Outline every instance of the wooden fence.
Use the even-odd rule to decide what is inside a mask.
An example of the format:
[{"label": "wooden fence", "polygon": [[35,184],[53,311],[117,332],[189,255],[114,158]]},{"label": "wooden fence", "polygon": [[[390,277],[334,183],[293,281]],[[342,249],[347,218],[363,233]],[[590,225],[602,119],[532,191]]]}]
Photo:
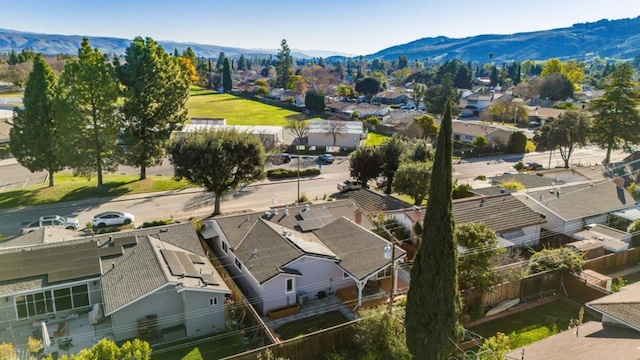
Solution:
[{"label": "wooden fence", "polygon": [[637,247],[624,252],[610,254],[586,261],[583,265],[583,269],[588,269],[599,272],[617,269],[628,265],[640,263],[640,247]]},{"label": "wooden fence", "polygon": [[582,304],[605,296],[612,293],[603,288],[588,284],[586,280],[578,277],[574,275],[566,273],[562,275],[562,280],[563,290],[566,291],[566,295],[571,299]]},{"label": "wooden fence", "polygon": [[345,348],[353,344],[354,326],[360,319],[356,319],[349,322],[292,339],[287,340],[280,343],[270,345],[225,358],[222,360],[235,360],[256,359],[259,354],[263,354],[268,350],[277,358],[281,357],[287,359],[295,360],[300,359],[314,359],[326,354],[329,349],[338,350]]}]

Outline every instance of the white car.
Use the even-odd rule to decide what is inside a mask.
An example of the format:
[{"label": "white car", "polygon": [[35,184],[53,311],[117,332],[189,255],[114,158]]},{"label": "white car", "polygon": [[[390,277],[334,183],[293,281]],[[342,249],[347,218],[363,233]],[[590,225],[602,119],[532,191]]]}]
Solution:
[{"label": "white car", "polygon": [[129,213],[114,211],[110,211],[95,215],[92,219],[92,226],[100,228],[108,226],[121,225],[127,225],[133,223],[135,219],[133,215]]}]

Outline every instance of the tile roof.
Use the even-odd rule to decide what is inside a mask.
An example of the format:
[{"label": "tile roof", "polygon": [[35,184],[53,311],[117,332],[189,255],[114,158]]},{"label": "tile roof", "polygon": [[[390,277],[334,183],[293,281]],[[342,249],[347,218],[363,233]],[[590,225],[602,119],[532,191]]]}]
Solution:
[{"label": "tile roof", "polygon": [[575,329],[570,329],[520,348],[514,349],[505,355],[510,359],[521,359],[524,350],[524,360],[572,360],[576,359],[585,360],[618,359],[640,359],[640,349],[639,345],[640,334],[631,330],[612,326],[603,326],[601,322],[589,321],[579,326],[578,337]]},{"label": "tile roof", "polygon": [[637,331],[640,331],[640,281],[626,286],[617,292],[592,301],[586,304],[588,307],[614,318],[628,325]]},{"label": "tile roof", "polygon": [[555,185],[560,184],[553,179],[547,177],[526,173],[518,173],[516,174],[504,174],[497,176],[488,178],[491,182],[495,184],[499,184],[507,181],[514,180],[519,182],[527,189],[543,187]]},{"label": "tile roof", "polygon": [[[501,196],[497,196],[485,198],[477,197],[457,200],[453,202],[452,209],[454,216],[455,224],[476,223],[484,223],[487,227],[495,232],[504,232],[538,224],[546,222],[540,216],[540,215],[523,204],[510,194]],[[420,207],[420,219],[424,218],[426,207]],[[410,217],[412,215],[407,212]]]},{"label": "tile roof", "polygon": [[[365,230],[353,222],[345,218],[341,218],[320,229],[314,231],[315,235],[330,249],[340,258],[339,265],[346,271],[361,281],[368,276],[379,271],[391,262],[383,257],[384,247],[389,243],[382,238],[370,231]],[[405,251],[396,247],[396,259],[402,258],[405,255]]]},{"label": "tile roof", "polygon": [[412,205],[394,197],[369,189],[360,189],[362,190],[348,192],[335,195],[338,198],[347,198],[352,199],[367,215],[376,215],[381,212],[389,210],[394,210],[410,208]]},{"label": "tile roof", "polygon": [[531,201],[540,203],[564,219],[569,220],[604,214],[614,211],[632,207],[635,206],[635,201],[632,195],[626,189],[616,186],[612,181],[600,181],[602,182],[575,184],[577,185],[566,185],[558,187],[560,191],[559,197],[557,191],[552,191],[548,189],[529,192],[520,198],[526,204]]}]

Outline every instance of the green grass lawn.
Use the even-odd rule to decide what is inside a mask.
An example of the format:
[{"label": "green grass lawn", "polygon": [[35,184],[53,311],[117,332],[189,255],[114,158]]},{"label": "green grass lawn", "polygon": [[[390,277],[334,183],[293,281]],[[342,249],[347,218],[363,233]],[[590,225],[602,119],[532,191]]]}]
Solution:
[{"label": "green grass lawn", "polygon": [[22,98],[23,96],[23,92],[7,91],[9,92],[0,92],[0,98]]},{"label": "green grass lawn", "polygon": [[[470,330],[486,338],[493,336],[499,331],[508,335],[511,342],[511,348],[514,349],[553,335],[567,329],[571,319],[577,319],[578,315],[579,309],[561,300],[557,300],[537,307],[526,310],[470,328]],[[595,320],[586,313],[582,322]]]},{"label": "green grass lawn", "polygon": [[213,118],[225,118],[228,125],[255,125],[259,126],[264,125],[281,126],[286,124],[288,119],[307,119],[306,115],[296,112],[238,97],[228,94],[219,94],[211,90],[192,88],[191,95],[187,104],[190,118],[206,117]]},{"label": "green grass lawn", "polygon": [[366,145],[369,146],[378,146],[380,145],[386,140],[391,137],[389,135],[371,132],[369,132],[366,141]]},{"label": "green grass lawn", "polygon": [[192,186],[185,181],[178,182],[167,176],[149,176],[146,180],[138,181],[139,175],[124,175],[108,174],[103,176],[104,187],[96,188],[97,181],[95,177],[90,180],[84,177],[77,177],[67,173],[55,174],[55,186],[50,188],[48,183],[7,190],[0,193],[0,208],[9,208],[67,201],[74,201],[96,197],[111,197],[129,194],[134,194],[172,190],[181,190]]},{"label": "green grass lawn", "polygon": [[350,321],[340,311],[335,310],[323,314],[317,315],[286,323],[275,329],[276,332],[281,340],[291,339],[299,336],[335,326]]},{"label": "green grass lawn", "polygon": [[158,348],[153,350],[151,360],[178,360],[176,359],[189,360],[218,359],[240,353],[248,350],[251,348],[242,342],[240,335],[236,333],[225,333],[193,340],[189,340],[184,343],[180,343]]}]

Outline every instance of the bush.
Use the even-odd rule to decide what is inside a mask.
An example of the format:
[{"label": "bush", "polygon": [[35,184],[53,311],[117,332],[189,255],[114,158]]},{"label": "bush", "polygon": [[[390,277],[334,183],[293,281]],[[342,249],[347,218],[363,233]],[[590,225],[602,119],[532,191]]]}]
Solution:
[{"label": "bush", "polygon": [[474,180],[477,180],[484,181],[488,178],[484,175],[479,175],[475,177]]},{"label": "bush", "polygon": [[514,166],[513,165],[514,169],[520,172],[525,170],[526,169],[526,165],[521,161],[518,161]]},{"label": "bush", "polygon": [[100,234],[112,233],[121,231],[126,230],[131,230],[136,228],[133,224],[122,225],[103,227],[105,228],[92,228],[90,223],[87,229],[92,229],[93,233],[97,235]]},{"label": "bush", "polygon": [[516,180],[512,178],[499,184],[502,188],[511,190],[516,191],[523,190],[526,188],[523,184]]},{"label": "bush", "polygon": [[577,253],[566,247],[550,249],[544,249],[538,252],[534,252],[530,259],[529,266],[530,273],[534,274],[540,272],[552,270],[562,270],[570,272],[581,271],[584,260],[581,254]]},{"label": "bush", "polygon": [[141,226],[141,228],[145,228],[159,226],[167,225],[175,223],[173,222],[175,221],[171,218],[169,219],[161,219],[148,222],[144,222]]},{"label": "bush", "polygon": [[[287,178],[293,178],[298,176],[297,170],[293,170],[281,168],[274,169],[268,170],[266,174],[268,178],[278,179]],[[320,170],[316,168],[305,169],[300,171],[300,176],[316,176],[321,174]]]},{"label": "bush", "polygon": [[379,122],[378,118],[374,116],[370,117],[369,117],[365,120],[368,124],[376,126]]},{"label": "bush", "polygon": [[471,185],[467,184],[456,184],[452,192],[452,198],[454,199],[458,199],[465,198],[473,196],[474,195],[470,192],[471,188]]},{"label": "bush", "polygon": [[527,144],[527,138],[525,134],[519,131],[511,134],[509,138],[508,145],[507,144],[508,153],[513,154],[520,154],[525,153]]}]

